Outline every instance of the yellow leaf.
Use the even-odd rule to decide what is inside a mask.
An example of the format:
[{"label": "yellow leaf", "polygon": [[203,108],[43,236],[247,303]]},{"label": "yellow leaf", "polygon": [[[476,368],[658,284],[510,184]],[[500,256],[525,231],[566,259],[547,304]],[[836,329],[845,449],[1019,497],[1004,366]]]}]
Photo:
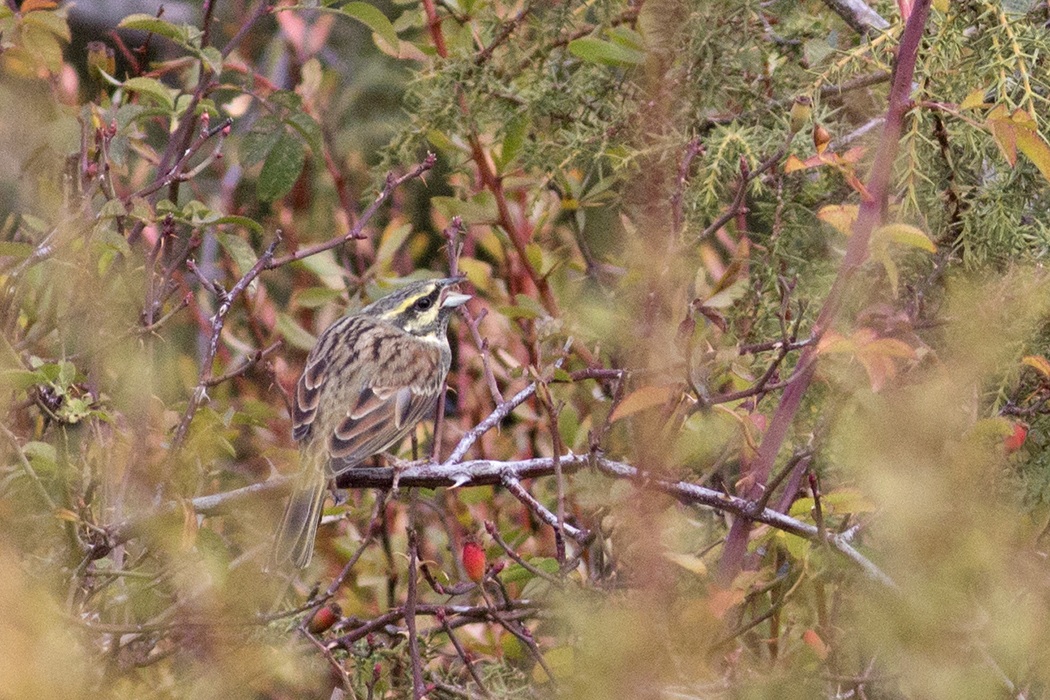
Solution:
[{"label": "yellow leaf", "polygon": [[704,577],[707,573],[707,567],[703,560],[696,556],[682,553],[665,552],[664,557],[670,561],[677,564],[688,571]]},{"label": "yellow leaf", "polygon": [[1050,147],[1038,132],[1033,129],[1021,127],[1017,129],[1015,138],[1017,147],[1039,170],[1045,179],[1050,180]]},{"label": "yellow leaf", "polygon": [[933,0],[932,4],[933,8],[942,13],[946,14],[949,10],[950,0]]},{"label": "yellow leaf", "polygon": [[989,114],[986,121],[986,125],[1007,161],[1013,167],[1016,163],[1017,154],[1016,133],[1016,126],[1009,118],[1003,105],[998,105]]},{"label": "yellow leaf", "polygon": [[626,396],[618,405],[610,418],[611,422],[624,418],[644,410],[664,405],[679,395],[682,387],[678,384],[668,384],[643,387]]},{"label": "yellow leaf", "polygon": [[56,518],[70,522],[80,522],[80,518],[74,511],[62,508],[57,510],[56,510],[54,514]]},{"label": "yellow leaf", "polygon": [[898,296],[899,272],[896,264],[884,245],[873,246],[872,253],[872,258],[883,266],[890,284],[892,293],[895,298]]},{"label": "yellow leaf", "polygon": [[784,174],[807,169],[806,164],[794,155],[790,155],[785,159],[784,166]]},{"label": "yellow leaf", "polygon": [[817,218],[831,226],[844,235],[850,236],[852,232],[852,228],[858,216],[859,208],[857,205],[828,205],[821,208],[817,213]]},{"label": "yellow leaf", "polygon": [[1044,376],[1050,378],[1050,360],[1042,356],[1025,356],[1022,360],[1022,364],[1030,366]]},{"label": "yellow leaf", "polygon": [[867,344],[863,348],[863,352],[867,354],[876,354],[891,357],[897,357],[909,359],[916,359],[915,349],[903,341],[893,338],[880,338]]},{"label": "yellow leaf", "polygon": [[818,354],[853,353],[856,349],[856,344],[851,340],[833,331],[827,331],[821,338],[818,344]]},{"label": "yellow leaf", "polygon": [[[543,654],[543,658],[556,680],[564,679],[573,675],[575,664],[575,650],[569,646],[554,647]],[[550,680],[545,670],[541,665],[537,665],[533,670],[532,678],[535,683],[544,683]]]},{"label": "yellow leaf", "polygon": [[197,515],[192,505],[189,501],[182,501],[183,525],[180,541],[180,550],[186,552],[192,549],[196,541],[199,528],[198,525]]},{"label": "yellow leaf", "polygon": [[922,230],[914,226],[903,224],[892,224],[881,227],[873,234],[873,238],[881,238],[905,246],[922,249],[932,253],[936,251],[936,246]]},{"label": "yellow leaf", "polygon": [[[826,515],[843,515],[851,513],[867,513],[876,511],[876,505],[863,494],[859,489],[847,487],[829,492],[821,495],[821,502],[822,512]],[[813,497],[805,497],[796,500],[791,506],[789,512],[790,516],[799,517],[810,516],[815,505]]]},{"label": "yellow leaf", "polygon": [[968,94],[960,104],[959,107],[962,110],[979,108],[985,106],[984,98],[985,92],[985,88],[979,88]]}]

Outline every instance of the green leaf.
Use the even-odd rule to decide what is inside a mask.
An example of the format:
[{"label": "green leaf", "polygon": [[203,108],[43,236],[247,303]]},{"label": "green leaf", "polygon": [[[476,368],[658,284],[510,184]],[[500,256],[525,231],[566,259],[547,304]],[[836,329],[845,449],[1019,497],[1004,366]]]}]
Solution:
[{"label": "green leaf", "polygon": [[[844,515],[848,513],[867,513],[876,511],[876,506],[863,492],[855,488],[846,487],[822,494],[821,499],[822,512],[826,515]],[[803,517],[810,516],[815,505],[815,500],[811,497],[797,499],[791,506],[789,514],[794,517]]]},{"label": "green leaf", "polygon": [[221,52],[213,46],[209,46],[196,53],[212,72],[216,76],[220,75],[222,71],[223,59]]},{"label": "green leaf", "polygon": [[198,226],[212,224],[216,223],[221,217],[220,213],[210,208],[202,202],[198,200],[191,200],[185,204],[177,215],[193,225]]},{"label": "green leaf", "polygon": [[445,217],[460,216],[465,224],[470,225],[495,223],[498,219],[498,212],[494,196],[486,190],[473,197],[468,202],[452,197],[432,197],[431,202]]},{"label": "green leaf", "polygon": [[[500,580],[505,584],[510,583],[524,582],[530,580],[536,575],[519,564],[514,563],[504,569],[499,576]],[[558,570],[558,561],[553,558],[547,557],[545,558],[533,558],[527,561],[533,567],[549,574],[555,574]]]},{"label": "green leaf", "polygon": [[294,185],[301,173],[305,160],[305,155],[302,141],[298,138],[283,132],[265,159],[257,186],[257,195],[264,201],[272,201],[288,193]]},{"label": "green leaf", "polygon": [[32,58],[38,65],[42,65],[52,72],[57,72],[61,67],[63,59],[63,53],[61,43],[51,31],[38,26],[23,26],[22,31],[22,48],[28,52]]},{"label": "green leaf", "polygon": [[23,15],[23,21],[26,26],[33,26],[41,29],[66,42],[71,41],[71,33],[65,17],[55,12],[33,12]]},{"label": "green leaf", "polygon": [[291,346],[303,350],[308,351],[312,349],[316,342],[316,338],[302,327],[289,315],[282,312],[278,312],[276,323],[276,329],[281,335]]},{"label": "green leaf", "polygon": [[811,543],[807,540],[796,535],[778,531],[777,537],[781,542],[790,556],[796,560],[802,561],[806,559],[812,548]]},{"label": "green leaf", "polygon": [[139,13],[125,17],[117,26],[126,29],[138,29],[158,35],[189,48],[194,48],[201,40],[201,30],[187,25],[179,26],[153,16]]},{"label": "green leaf", "polygon": [[[257,256],[249,243],[237,235],[224,233],[218,233],[217,238],[223,248],[233,261],[242,275],[246,273],[254,266],[257,261]],[[259,280],[255,279],[251,284],[254,285]],[[254,291],[252,287],[249,288]]]},{"label": "green leaf", "polygon": [[99,227],[96,231],[94,242],[101,251],[109,250],[122,255],[130,255],[132,251],[131,247],[125,238],[112,228],[106,227]]},{"label": "green leaf", "polygon": [[900,245],[921,249],[932,253],[936,252],[936,246],[922,230],[914,226],[903,224],[892,224],[878,228],[872,235],[873,240],[891,241]]},{"label": "green leaf", "polygon": [[216,219],[213,223],[216,225],[232,225],[246,228],[256,233],[260,234],[264,232],[263,226],[256,221],[248,217],[233,215],[227,215]]},{"label": "green leaf", "polygon": [[138,220],[146,223],[150,223],[154,220],[155,216],[154,210],[148,200],[140,197],[136,197],[131,200],[131,207],[126,214]]},{"label": "green leaf", "polygon": [[1050,146],[1035,129],[1018,128],[1016,135],[1017,148],[1035,165],[1046,180],[1050,181]]},{"label": "green leaf", "polygon": [[322,287],[312,287],[296,292],[293,296],[293,304],[301,308],[316,308],[324,305],[339,298],[342,294],[341,290]]},{"label": "green leaf", "polygon": [[555,368],[552,378],[553,381],[568,382],[572,382],[572,376],[567,370],[560,368]]},{"label": "green leaf", "polygon": [[515,306],[503,307],[507,316],[514,318],[541,318],[547,316],[547,312],[540,303],[540,302],[523,294],[517,294],[515,297]]},{"label": "green leaf", "polygon": [[640,65],[645,62],[645,52],[626,47],[620,44],[594,38],[582,38],[571,41],[568,45],[568,49],[571,54],[587,62],[602,65],[621,67],[626,67]]},{"label": "green leaf", "polygon": [[54,446],[48,443],[37,441],[32,441],[25,444],[22,450],[24,455],[38,472],[48,473],[52,473],[56,470],[57,464],[57,452]]},{"label": "green leaf", "polygon": [[73,363],[66,361],[60,361],[58,364],[59,370],[57,378],[57,382],[59,386],[65,388],[70,386],[75,381],[77,372],[75,365]]},{"label": "green leaf", "polygon": [[413,230],[412,224],[408,223],[385,232],[376,255],[376,265],[381,268],[385,268],[389,266],[395,255],[409,235]]},{"label": "green leaf", "polygon": [[461,272],[467,275],[468,280],[479,290],[488,290],[492,287],[493,283],[492,265],[474,258],[467,258],[465,257],[460,259],[459,263]]},{"label": "green leaf", "polygon": [[60,407],[56,413],[59,419],[68,424],[76,424],[91,415],[91,400],[87,398],[78,397],[76,398],[68,398]]},{"label": "green leaf", "polygon": [[747,279],[738,279],[731,284],[725,289],[713,295],[704,302],[704,306],[715,309],[726,309],[732,306],[735,302],[744,296],[751,285]]},{"label": "green leaf", "polygon": [[364,2],[355,1],[349,3],[341,8],[345,14],[363,23],[391,47],[395,49],[400,45],[397,33],[389,19],[378,9],[374,5]]},{"label": "green leaf", "polygon": [[323,137],[321,128],[317,121],[307,113],[300,111],[295,111],[287,118],[287,123],[301,134],[317,157],[323,156]]},{"label": "green leaf", "polygon": [[505,129],[498,164],[501,170],[511,164],[520,152],[525,140],[531,121],[527,113],[521,113],[510,120]]},{"label": "green leaf", "polygon": [[35,386],[43,381],[43,377],[37,372],[26,370],[16,369],[0,371],[0,387],[19,391],[23,391]]},{"label": "green leaf", "polygon": [[32,244],[27,243],[0,241],[0,257],[8,257],[25,258],[32,254],[34,247]]},{"label": "green leaf", "polygon": [[267,116],[260,119],[253,128],[244,138],[240,145],[239,151],[241,163],[246,169],[264,161],[286,130],[278,118],[271,116]]},{"label": "green leaf", "polygon": [[123,83],[123,87],[128,90],[153,98],[159,104],[169,110],[173,110],[175,105],[174,98],[175,91],[169,88],[159,81],[151,78],[141,77],[136,77],[129,79]]},{"label": "green leaf", "polygon": [[269,99],[272,104],[282,107],[291,112],[303,110],[302,98],[297,93],[287,90],[280,90],[272,93]]}]

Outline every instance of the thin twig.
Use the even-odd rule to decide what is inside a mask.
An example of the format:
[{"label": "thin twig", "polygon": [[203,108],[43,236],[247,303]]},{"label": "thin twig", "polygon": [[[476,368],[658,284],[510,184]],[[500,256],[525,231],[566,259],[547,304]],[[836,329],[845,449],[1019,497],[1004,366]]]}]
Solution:
[{"label": "thin twig", "polygon": [[494,523],[490,521],[486,521],[485,526],[486,530],[496,543],[503,549],[506,554],[520,566],[534,575],[555,584],[560,584],[561,582],[558,578],[529,563],[508,544],[500,535]]},{"label": "thin twig", "polygon": [[475,61],[475,66],[480,66],[487,62],[491,57],[496,48],[507,40],[525,18],[533,10],[533,3],[529,2],[512,18],[503,24],[499,31],[490,44],[477,54]]},{"label": "thin twig", "polygon": [[485,432],[498,425],[517,407],[534,395],[536,391],[536,384],[532,383],[507,400],[497,406],[492,413],[464,435],[444,463],[446,465],[454,464],[462,459],[473,445]]},{"label": "thin twig", "polygon": [[402,184],[418,177],[433,168],[436,162],[436,156],[432,153],[428,153],[425,160],[403,175],[396,177],[392,173],[387,176],[383,189],[363,213],[348,233],[331,239],[325,242],[299,249],[295,253],[268,261],[267,269],[274,269],[295,261],[335,248],[352,240],[364,239],[363,230],[369,223],[381,205],[388,200],[395,190]]},{"label": "thin twig", "polygon": [[[558,532],[563,532],[581,545],[589,542],[593,535],[589,532],[563,522],[559,524],[558,517],[535,499],[522,485],[519,479],[508,472],[502,475],[501,482],[512,494],[542,520]],[[551,458],[551,467],[554,468],[554,460]],[[560,459],[558,465],[559,469],[561,465]]]},{"label": "thin twig", "polygon": [[686,146],[680,162],[674,190],[670,200],[672,219],[672,225],[676,241],[681,234],[684,223],[683,200],[686,186],[693,161],[703,150],[703,146],[700,137],[694,137]]},{"label": "thin twig", "polygon": [[[144,198],[171,184],[188,180],[200,172],[212,162],[220,154],[224,139],[229,133],[233,122],[232,118],[227,118],[216,127],[209,129],[202,129],[197,138],[174,164],[152,182],[123,198],[124,205],[129,208],[135,198]],[[217,135],[219,139],[211,154],[193,169],[187,172],[183,170],[196,153],[212,138]]]},{"label": "thin twig", "polygon": [[221,51],[223,58],[228,57],[237,47],[259,19],[270,10],[272,0],[260,0],[256,4],[252,11],[233,37],[226,43]]},{"label": "thin twig", "polygon": [[206,384],[209,388],[225,382],[243,374],[267,357],[279,349],[283,346],[283,340],[278,340],[266,347],[253,353],[245,359],[243,363],[236,368],[216,377],[213,377],[207,380]]},{"label": "thin twig", "polygon": [[872,31],[882,31],[890,28],[890,23],[886,20],[862,0],[824,0],[825,4],[837,14],[853,29],[862,35]]},{"label": "thin twig", "polygon": [[787,153],[790,145],[791,135],[787,141],[773,154],[761,163],[754,170],[750,170],[745,159],[741,157],[740,164],[740,179],[733,201],[726,211],[705,228],[696,238],[697,242],[703,240],[716,232],[724,225],[741,213],[745,211],[746,195],[749,184],[756,178],[779,163]]},{"label": "thin twig", "polygon": [[486,698],[491,696],[481,679],[468,653],[463,647],[454,633],[453,630],[444,614],[438,614],[437,618],[457,652],[475,683]]},{"label": "thin twig", "polygon": [[233,303],[249,285],[270,263],[277,247],[282,241],[282,233],[278,230],[273,241],[250,269],[237,281],[232,289],[221,296],[219,306],[211,320],[212,325],[210,342],[201,361],[201,367],[197,386],[177,427],[173,437],[171,450],[173,454],[178,452],[184,442],[191,421],[201,404],[207,397],[206,391],[213,377],[212,367],[218,348],[226,317]]},{"label": "thin twig", "polygon": [[407,597],[404,609],[404,618],[408,634],[408,648],[411,665],[414,700],[420,700],[425,695],[425,690],[416,623],[417,589],[417,579],[418,575],[417,566],[418,559],[417,544],[417,536],[415,530],[410,528],[408,534],[408,550],[409,558],[407,580]]}]

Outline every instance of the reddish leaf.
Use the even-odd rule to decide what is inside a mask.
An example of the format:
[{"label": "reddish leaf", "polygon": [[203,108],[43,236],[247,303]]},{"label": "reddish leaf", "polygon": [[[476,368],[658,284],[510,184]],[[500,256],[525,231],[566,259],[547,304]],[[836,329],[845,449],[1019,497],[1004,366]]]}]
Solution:
[{"label": "reddish leaf", "polygon": [[826,659],[830,651],[828,647],[817,633],[811,629],[807,629],[802,636],[803,642],[813,650],[821,660]]}]

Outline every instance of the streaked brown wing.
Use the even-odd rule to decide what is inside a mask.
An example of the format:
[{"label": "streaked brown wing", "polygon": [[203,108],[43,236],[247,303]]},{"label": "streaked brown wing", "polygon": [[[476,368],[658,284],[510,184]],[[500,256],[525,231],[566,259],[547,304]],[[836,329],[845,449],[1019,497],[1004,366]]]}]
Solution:
[{"label": "streaked brown wing", "polygon": [[434,407],[437,399],[437,389],[430,377],[418,377],[412,386],[394,387],[370,386],[362,390],[353,406],[349,407],[346,417],[339,423],[330,439],[331,470],[335,473],[339,473],[369,457],[384,450],[403,439]]},{"label": "streaked brown wing", "polygon": [[320,392],[326,377],[328,362],[328,357],[315,357],[311,355],[297,384],[293,408],[293,438],[299,442],[308,435],[317,411],[320,400]]},{"label": "streaked brown wing", "polygon": [[293,438],[297,441],[302,441],[309,435],[318,411],[322,396],[328,377],[333,345],[357,330],[356,326],[360,325],[360,320],[354,317],[347,317],[331,325],[320,337],[309,355],[302,375],[297,383],[292,414],[293,428]]}]

